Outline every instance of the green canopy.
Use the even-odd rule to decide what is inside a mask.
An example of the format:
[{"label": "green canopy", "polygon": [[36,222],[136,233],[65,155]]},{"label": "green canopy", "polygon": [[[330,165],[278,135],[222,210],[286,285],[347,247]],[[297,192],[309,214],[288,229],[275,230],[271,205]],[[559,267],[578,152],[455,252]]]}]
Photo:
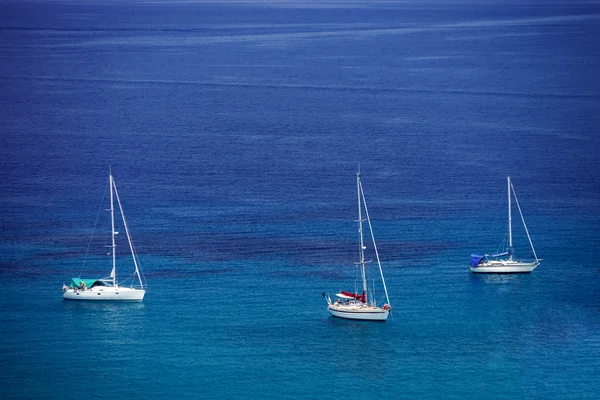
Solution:
[{"label": "green canopy", "polygon": [[81,282],[85,283],[86,287],[90,288],[94,286],[106,286],[106,283],[100,280],[96,279],[73,278],[72,278],[70,287],[73,288],[77,288],[81,289]]}]

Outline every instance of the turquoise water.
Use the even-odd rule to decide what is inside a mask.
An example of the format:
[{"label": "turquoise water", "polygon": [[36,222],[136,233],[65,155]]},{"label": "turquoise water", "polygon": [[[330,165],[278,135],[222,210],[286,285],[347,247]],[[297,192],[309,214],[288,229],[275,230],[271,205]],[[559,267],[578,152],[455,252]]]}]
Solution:
[{"label": "turquoise water", "polygon": [[[599,270],[594,257],[600,242],[599,127],[600,7],[590,2],[522,3],[419,2],[193,3],[4,1],[0,21],[0,119],[3,123],[0,151],[0,280],[2,287],[0,314],[0,395],[3,399],[81,396],[96,398],[147,398],[306,399],[321,398],[592,399],[600,392]],[[111,165],[149,288],[143,304],[63,302],[60,287],[80,271],[95,222]],[[394,312],[386,324],[332,319],[320,293],[352,288],[357,251],[355,173],[358,163]],[[510,174],[542,265],[529,275],[478,276],[468,271],[471,253],[496,251],[506,232],[506,178]],[[110,269],[101,252],[86,265],[84,274],[106,276]],[[516,252],[528,257],[526,238],[516,221]]]}]

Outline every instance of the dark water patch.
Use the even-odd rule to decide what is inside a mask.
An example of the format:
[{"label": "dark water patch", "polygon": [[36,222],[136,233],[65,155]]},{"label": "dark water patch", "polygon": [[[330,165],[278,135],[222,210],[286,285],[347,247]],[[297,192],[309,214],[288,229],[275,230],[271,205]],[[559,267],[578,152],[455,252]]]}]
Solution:
[{"label": "dark water patch", "polygon": [[282,278],[294,280],[299,279],[303,279],[336,280],[341,280],[345,275],[343,272],[342,268],[332,268],[330,267],[323,269],[317,267],[309,269],[300,269],[291,267],[287,269],[266,272],[268,275],[275,278]]},{"label": "dark water patch", "polygon": [[230,88],[271,90],[275,89],[285,91],[296,90],[322,92],[327,91],[334,92],[354,92],[361,94],[400,93],[417,94],[446,95],[462,96],[514,98],[549,99],[583,99],[596,100],[600,99],[600,93],[568,93],[546,92],[522,92],[465,90],[416,87],[368,87],[323,85],[319,86],[305,85],[258,83],[233,83],[201,81],[156,80],[148,79],[140,80],[134,79],[68,78],[53,76],[5,76],[0,79],[21,80],[60,81],[65,82],[98,84],[102,83],[123,84],[130,84],[141,86],[167,85],[172,86],[196,86],[208,88],[216,88],[223,87]]}]

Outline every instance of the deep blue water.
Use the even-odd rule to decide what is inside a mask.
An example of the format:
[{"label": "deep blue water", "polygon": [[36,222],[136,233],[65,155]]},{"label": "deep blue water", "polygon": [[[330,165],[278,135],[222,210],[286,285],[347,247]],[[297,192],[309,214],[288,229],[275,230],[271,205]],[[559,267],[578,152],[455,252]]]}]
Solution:
[{"label": "deep blue water", "polygon": [[[81,395],[90,398],[151,398],[312,399],[320,398],[592,399],[600,392],[600,268],[596,262],[600,239],[600,3],[592,1],[544,1],[264,2],[24,1],[0,1],[0,251],[0,397],[36,399]],[[105,187],[111,165],[150,290],[142,304],[89,304],[63,301],[60,287],[80,271]],[[385,325],[338,320],[329,316],[320,292],[352,288],[356,256],[355,171],[359,163],[394,313]],[[496,251],[506,231],[506,176],[511,176],[542,264],[529,276],[476,276],[469,273],[470,253]],[[106,261],[86,263],[87,275],[108,275]],[[515,241],[524,241],[516,223]]]}]

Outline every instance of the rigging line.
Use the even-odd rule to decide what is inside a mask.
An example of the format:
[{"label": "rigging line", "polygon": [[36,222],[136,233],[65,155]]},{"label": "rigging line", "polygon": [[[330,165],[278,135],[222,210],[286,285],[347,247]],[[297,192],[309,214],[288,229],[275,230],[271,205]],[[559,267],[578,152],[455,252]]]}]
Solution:
[{"label": "rigging line", "polygon": [[[135,273],[137,274],[140,284],[143,290],[143,286],[142,279],[140,273],[141,266],[139,266],[132,240],[128,227],[123,209],[114,179],[112,183],[116,197],[118,205],[120,210],[123,223],[126,233],[135,267]],[[132,284],[133,286],[133,281]]]},{"label": "rigging line", "polygon": [[[495,237],[497,238],[497,234],[496,227],[500,218],[500,213],[494,213],[494,217],[491,224],[489,226],[490,228],[488,234],[488,243],[493,243],[496,239],[492,239]],[[499,209],[502,202],[501,197],[494,196],[495,200],[496,198],[493,208],[494,210]],[[499,244],[504,247],[504,243],[508,234],[508,228],[506,229],[504,240]]]},{"label": "rigging line", "polygon": [[495,253],[500,253],[504,251],[508,248],[507,239],[508,235],[508,231],[499,245],[496,250]]},{"label": "rigging line", "polygon": [[100,203],[94,224],[92,234],[90,237],[82,265],[81,266],[78,278],[79,276],[80,278],[84,268],[87,261],[92,242],[93,240],[98,223],[99,217],[102,210],[102,206],[105,200],[108,185],[105,185],[104,192],[101,200]]},{"label": "rigging line", "polygon": [[[143,269],[141,267],[141,262],[137,253],[137,251],[134,244],[132,239],[130,239],[130,243],[133,255],[135,265],[137,262],[138,269],[137,274],[138,272],[138,277],[142,279],[140,280],[143,281],[142,288],[146,286],[146,281],[145,277],[143,273]],[[135,271],[133,275],[132,273],[132,277],[136,275]],[[127,227],[126,230],[127,232]]]},{"label": "rigging line", "polygon": [[360,192],[362,196],[363,203],[371,236],[372,242],[378,265],[381,277],[386,298],[387,304],[391,306],[384,277],[383,274],[379,255],[374,236],[366,202],[362,185],[362,181],[360,184]]},{"label": "rigging line", "polygon": [[371,278],[371,285],[372,289],[371,298],[373,302],[373,306],[374,304],[376,306],[377,303],[376,298],[375,286],[375,282],[374,278]]},{"label": "rigging line", "polygon": [[536,260],[536,262],[538,261],[538,257],[537,256],[533,245],[526,225],[520,206],[513,186],[511,181],[511,189],[513,193],[521,218],[524,227],[531,247],[534,256]]},{"label": "rigging line", "polygon": [[[146,285],[146,281],[138,254],[132,239],[129,234],[127,226],[125,222],[124,222],[124,226],[128,235],[129,242],[131,247],[132,253],[134,260],[134,264],[136,264],[136,262],[138,267],[139,267],[137,271],[138,275],[142,282],[140,282],[143,289]],[[124,213],[122,213],[123,221],[124,221]],[[135,272],[131,275],[135,277]],[[119,201],[118,195],[117,193],[117,200]],[[119,206],[120,206],[120,202],[119,202]],[[115,190],[116,192],[116,187]],[[122,212],[122,207],[121,210]]]}]

